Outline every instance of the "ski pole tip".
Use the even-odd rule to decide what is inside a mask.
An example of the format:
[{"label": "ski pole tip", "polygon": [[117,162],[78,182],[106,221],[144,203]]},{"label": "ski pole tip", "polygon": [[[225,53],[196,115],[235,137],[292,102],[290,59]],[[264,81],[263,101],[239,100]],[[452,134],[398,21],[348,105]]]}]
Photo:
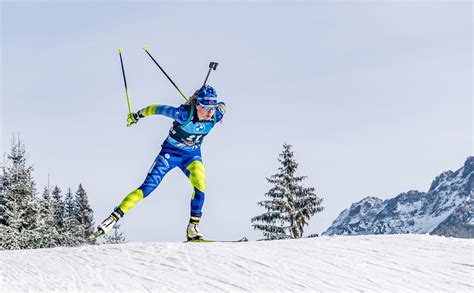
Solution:
[{"label": "ski pole tip", "polygon": [[146,51],[148,50],[148,47],[146,45],[142,48]]},{"label": "ski pole tip", "polygon": [[122,47],[121,49],[120,47],[118,50],[119,53],[122,53],[123,51]]}]

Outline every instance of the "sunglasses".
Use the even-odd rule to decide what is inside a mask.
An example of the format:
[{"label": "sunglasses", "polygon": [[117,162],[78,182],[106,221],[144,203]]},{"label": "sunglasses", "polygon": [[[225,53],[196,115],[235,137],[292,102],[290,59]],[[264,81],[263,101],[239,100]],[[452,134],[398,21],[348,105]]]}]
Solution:
[{"label": "sunglasses", "polygon": [[217,106],[218,105],[206,105],[200,104],[204,110],[208,111],[215,110]]}]

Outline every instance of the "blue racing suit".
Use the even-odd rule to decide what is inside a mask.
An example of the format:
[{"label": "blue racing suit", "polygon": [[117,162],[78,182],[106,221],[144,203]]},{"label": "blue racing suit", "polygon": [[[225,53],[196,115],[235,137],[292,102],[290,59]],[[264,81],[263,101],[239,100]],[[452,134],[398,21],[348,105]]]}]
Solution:
[{"label": "blue racing suit", "polygon": [[194,190],[191,201],[191,217],[200,217],[202,214],[202,209],[205,197],[205,171],[201,156],[201,145],[204,137],[210,132],[217,122],[221,121],[224,115],[225,109],[225,104],[221,101],[211,120],[207,121],[200,121],[197,115],[197,111],[194,104],[182,105],[176,108],[168,105],[151,105],[139,111],[138,114],[140,118],[152,115],[163,115],[173,119],[173,125],[170,130],[169,134],[163,143],[162,148],[149,171],[142,185],[125,197],[118,207],[124,215],[130,210],[142,199],[146,197],[156,188],[167,173],[175,167],[179,167],[190,180]]}]

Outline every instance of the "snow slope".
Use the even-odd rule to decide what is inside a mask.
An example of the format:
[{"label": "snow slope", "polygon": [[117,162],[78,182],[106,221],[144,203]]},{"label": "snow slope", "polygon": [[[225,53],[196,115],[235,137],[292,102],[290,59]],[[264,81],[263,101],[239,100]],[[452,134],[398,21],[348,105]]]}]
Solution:
[{"label": "snow slope", "polygon": [[131,243],[116,245],[107,245],[15,251],[0,251],[0,292],[44,291],[53,292],[79,292],[182,291],[255,291],[260,290],[277,291],[338,291],[342,290],[385,291],[434,291],[474,291],[473,277],[474,271],[474,240],[449,238],[427,235],[372,235],[368,236],[341,236],[279,241],[236,243]]}]

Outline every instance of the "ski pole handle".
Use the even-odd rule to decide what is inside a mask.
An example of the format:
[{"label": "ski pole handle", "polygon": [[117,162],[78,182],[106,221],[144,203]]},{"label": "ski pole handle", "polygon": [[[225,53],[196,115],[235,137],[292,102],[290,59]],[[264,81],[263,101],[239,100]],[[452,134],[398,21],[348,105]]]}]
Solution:
[{"label": "ski pole handle", "polygon": [[216,62],[210,62],[209,66],[209,70],[206,77],[204,82],[202,86],[203,87],[205,86],[211,71],[212,70],[216,70],[218,63]]},{"label": "ski pole handle", "polygon": [[218,63],[216,62],[210,62],[209,67],[213,69],[214,70],[216,70],[218,65]]}]

